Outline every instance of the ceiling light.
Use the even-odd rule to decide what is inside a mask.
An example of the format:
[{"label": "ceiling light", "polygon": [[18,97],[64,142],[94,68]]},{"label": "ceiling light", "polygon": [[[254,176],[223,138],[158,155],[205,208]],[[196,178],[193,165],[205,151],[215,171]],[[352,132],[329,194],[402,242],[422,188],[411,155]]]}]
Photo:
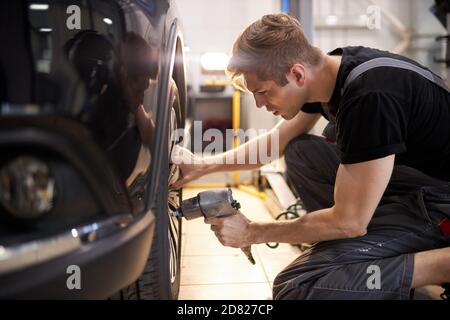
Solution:
[{"label": "ceiling light", "polygon": [[200,62],[203,69],[209,71],[218,71],[225,70],[227,66],[229,60],[229,56],[227,54],[218,52],[207,52],[202,55],[200,59]]},{"label": "ceiling light", "polygon": [[34,3],[29,5],[29,9],[34,10],[40,10],[40,11],[44,10],[48,10],[49,6],[48,4],[36,3]]},{"label": "ceiling light", "polygon": [[326,17],[325,21],[327,25],[336,25],[338,21],[338,17],[334,15],[330,15]]}]

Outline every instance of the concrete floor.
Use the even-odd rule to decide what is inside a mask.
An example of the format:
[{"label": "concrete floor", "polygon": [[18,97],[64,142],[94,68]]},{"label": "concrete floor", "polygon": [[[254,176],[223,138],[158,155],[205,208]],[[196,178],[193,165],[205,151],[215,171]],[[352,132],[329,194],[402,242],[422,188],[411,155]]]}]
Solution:
[{"label": "concrete floor", "polygon": [[[252,265],[240,250],[222,246],[210,229],[209,225],[204,224],[203,219],[184,221],[182,234],[183,238],[181,281],[179,299],[190,300],[202,300],[206,299],[219,300],[267,300],[272,299],[271,289],[273,280],[278,273],[301,253],[298,247],[287,244],[281,244],[277,249],[271,249],[264,244],[252,245],[252,251],[257,265]],[[233,188],[233,195],[241,204],[243,213],[252,220],[269,221],[273,219],[260,199],[254,196]],[[416,290],[414,298],[420,300],[439,299],[439,294],[443,291],[441,287],[435,286],[429,286]],[[183,193],[184,200],[194,196],[205,189],[184,188]]]}]

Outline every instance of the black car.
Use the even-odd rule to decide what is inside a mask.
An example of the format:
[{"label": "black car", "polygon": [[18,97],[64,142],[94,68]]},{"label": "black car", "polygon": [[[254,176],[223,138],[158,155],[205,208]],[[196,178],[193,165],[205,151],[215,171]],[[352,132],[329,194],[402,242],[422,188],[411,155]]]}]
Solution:
[{"label": "black car", "polygon": [[170,163],[170,154],[175,142],[171,137],[174,130],[184,128],[186,109],[186,88],[182,38],[173,2],[168,0],[69,0],[0,1],[1,46],[0,60],[0,298],[26,298],[101,299],[108,298],[141,299],[177,299],[180,279],[181,221],[170,214],[180,202],[181,190],[169,190],[168,183],[177,178],[178,168]]}]

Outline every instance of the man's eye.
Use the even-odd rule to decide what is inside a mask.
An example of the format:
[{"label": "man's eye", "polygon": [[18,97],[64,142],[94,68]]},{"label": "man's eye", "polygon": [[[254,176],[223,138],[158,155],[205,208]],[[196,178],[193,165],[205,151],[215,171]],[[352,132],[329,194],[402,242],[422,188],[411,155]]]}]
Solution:
[{"label": "man's eye", "polygon": [[268,91],[260,91],[256,93],[260,94],[265,95],[267,92]]}]

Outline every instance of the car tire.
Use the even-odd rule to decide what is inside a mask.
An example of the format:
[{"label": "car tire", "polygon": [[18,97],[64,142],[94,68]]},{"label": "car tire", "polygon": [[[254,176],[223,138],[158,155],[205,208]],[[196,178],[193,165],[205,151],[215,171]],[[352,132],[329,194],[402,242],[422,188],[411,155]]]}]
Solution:
[{"label": "car tire", "polygon": [[[170,95],[169,103],[171,113],[169,117],[169,132],[167,148],[168,159],[162,164],[161,171],[161,177],[168,177],[168,179],[162,179],[155,205],[156,224],[153,241],[149,257],[147,261],[143,272],[139,279],[133,284],[126,288],[123,297],[127,299],[138,300],[172,300],[178,298],[180,283],[181,259],[181,241],[182,223],[181,218],[174,217],[172,213],[180,204],[182,193],[181,189],[177,190],[168,190],[168,183],[170,177],[176,177],[178,172],[178,167],[170,163],[170,154],[175,143],[171,140],[171,135],[178,126],[183,125],[179,120],[181,112],[180,100],[177,87],[173,79],[170,84]],[[167,197],[163,196],[164,193]]]}]

